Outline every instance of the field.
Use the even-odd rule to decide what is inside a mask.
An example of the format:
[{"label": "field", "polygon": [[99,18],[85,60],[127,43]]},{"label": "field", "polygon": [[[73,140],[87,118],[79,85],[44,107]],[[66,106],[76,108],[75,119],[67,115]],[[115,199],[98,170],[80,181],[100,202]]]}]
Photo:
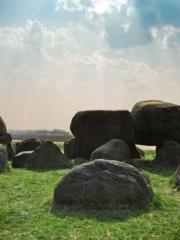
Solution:
[{"label": "field", "polygon": [[[51,211],[52,197],[54,188],[59,179],[65,175],[69,169],[61,170],[33,171],[13,169],[8,173],[0,175],[0,240],[83,240],[137,240],[180,240],[180,193],[173,189],[171,181],[175,169],[170,169],[159,167],[155,167],[148,163],[142,164],[141,168],[150,178],[155,194],[155,199],[153,203],[144,210],[132,209],[119,210],[111,211],[73,212],[67,209],[57,212]],[[148,151],[145,156],[146,161],[153,158],[153,151]],[[58,145],[62,148],[62,143]]]}]

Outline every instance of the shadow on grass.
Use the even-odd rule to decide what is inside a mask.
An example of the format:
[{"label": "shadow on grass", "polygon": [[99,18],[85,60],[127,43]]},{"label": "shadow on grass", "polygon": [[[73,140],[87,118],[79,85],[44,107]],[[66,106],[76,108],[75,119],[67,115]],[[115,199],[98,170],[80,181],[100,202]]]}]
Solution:
[{"label": "shadow on grass", "polygon": [[131,161],[133,162],[129,164],[131,164],[137,168],[140,169],[147,171],[151,173],[161,175],[167,177],[169,177],[173,175],[176,169],[176,167],[164,166],[161,165],[156,163],[155,162],[150,160],[151,161],[140,159],[136,159]]},{"label": "shadow on grass", "polygon": [[158,197],[160,196],[154,196],[154,198],[152,202],[146,205],[140,206],[126,207],[113,209],[103,210],[97,210],[93,209],[89,210],[83,210],[79,208],[69,207],[65,207],[63,206],[61,210],[58,206],[58,208],[54,206],[52,207],[51,212],[53,214],[58,218],[73,217],[81,219],[79,220],[86,219],[91,219],[95,220],[99,222],[117,222],[121,221],[122,222],[126,221],[131,218],[135,218],[151,211],[157,210],[161,210],[163,207],[163,201]]}]

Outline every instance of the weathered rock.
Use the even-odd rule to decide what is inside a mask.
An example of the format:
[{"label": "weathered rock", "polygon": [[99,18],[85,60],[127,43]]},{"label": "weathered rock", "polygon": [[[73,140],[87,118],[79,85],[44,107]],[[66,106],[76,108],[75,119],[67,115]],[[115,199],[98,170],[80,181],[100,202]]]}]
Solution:
[{"label": "weathered rock", "polygon": [[41,145],[42,141],[36,138],[28,138],[24,140],[20,142],[18,142],[16,144],[16,154],[20,152],[29,151],[33,151],[38,147]]},{"label": "weathered rock", "polygon": [[30,157],[32,155],[33,151],[28,151],[24,152],[21,152],[17,154],[16,155],[12,160],[12,167],[17,168],[24,168],[26,167]]},{"label": "weathered rock", "polygon": [[179,164],[177,169],[175,173],[175,185],[178,190],[180,190],[180,164]]},{"label": "weathered rock", "polygon": [[7,156],[7,152],[5,147],[1,146],[0,149],[0,173],[6,171],[7,169],[8,164],[7,161],[8,161]]},{"label": "weathered rock", "polygon": [[11,143],[12,141],[12,137],[10,133],[4,133],[4,134],[0,136],[0,143],[5,145]]},{"label": "weathered rock", "polygon": [[4,121],[0,115],[0,136],[4,135],[5,134],[7,129],[6,128],[5,122]]},{"label": "weathered rock", "polygon": [[7,150],[8,160],[12,160],[15,156],[15,152],[13,148],[11,143],[8,143],[7,146]]},{"label": "weathered rock", "polygon": [[73,118],[71,123],[70,128],[74,136],[84,142],[88,146],[95,149],[108,141],[112,139],[121,139],[128,144],[134,144],[134,122],[129,112],[130,111],[109,111],[97,110],[95,111],[86,111],[78,112]]},{"label": "weathered rock", "polygon": [[69,206],[74,207],[79,207],[83,209],[98,209],[115,208],[119,207],[132,205],[137,204],[147,203],[152,200],[153,192],[149,182],[147,178],[140,172],[132,166],[123,162],[114,161],[110,160],[98,159],[75,167],[64,177],[60,181],[57,185],[54,192],[54,203],[55,207]]},{"label": "weathered rock", "polygon": [[180,142],[180,106],[160,101],[153,100],[151,101],[143,101],[138,103],[133,107],[132,111],[132,115],[135,121],[136,144],[148,145],[153,146],[161,146],[164,141],[169,140],[174,140]]},{"label": "weathered rock", "polygon": [[123,161],[125,162],[130,159],[130,153],[128,145],[123,141],[118,139],[112,139],[103,145],[97,148],[92,152],[91,156],[91,160],[100,159],[114,160]]},{"label": "weathered rock", "polygon": [[35,150],[31,155],[28,161],[27,166],[29,168],[60,168],[67,167],[69,166],[69,162],[67,158],[66,157],[55,144],[49,141],[45,141],[47,142],[43,142],[39,147],[38,146]]},{"label": "weathered rock", "polygon": [[69,140],[64,143],[64,152],[67,157],[71,159],[74,158],[83,157],[81,158],[89,159],[91,154],[94,149],[95,148],[92,148],[84,144],[83,142],[76,138],[73,138]]},{"label": "weathered rock", "polygon": [[177,142],[169,140],[170,141],[165,141],[162,146],[158,151],[155,158],[155,162],[159,164],[173,166],[178,166],[176,165],[180,164],[180,144]]}]

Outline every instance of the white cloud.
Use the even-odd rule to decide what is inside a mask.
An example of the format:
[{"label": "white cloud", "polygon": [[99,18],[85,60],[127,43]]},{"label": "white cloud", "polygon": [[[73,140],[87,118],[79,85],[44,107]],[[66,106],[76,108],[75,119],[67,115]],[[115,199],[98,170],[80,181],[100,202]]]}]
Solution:
[{"label": "white cloud", "polygon": [[[136,58],[127,60],[131,54],[129,49],[123,52],[119,52],[109,48],[105,40],[105,32],[90,30],[78,25],[69,24],[65,27],[51,29],[36,21],[30,21],[23,27],[0,28],[0,48],[1,52],[0,59],[0,86],[1,90],[0,103],[0,107],[3,115],[7,121],[9,127],[36,128],[50,127],[67,128],[74,113],[79,110],[86,109],[108,108],[111,109],[130,108],[137,100],[152,98],[160,98],[171,101],[179,101],[179,95],[178,88],[180,76],[180,70],[162,69],[142,63],[141,59],[137,62]],[[19,117],[23,119],[19,125]]]}]

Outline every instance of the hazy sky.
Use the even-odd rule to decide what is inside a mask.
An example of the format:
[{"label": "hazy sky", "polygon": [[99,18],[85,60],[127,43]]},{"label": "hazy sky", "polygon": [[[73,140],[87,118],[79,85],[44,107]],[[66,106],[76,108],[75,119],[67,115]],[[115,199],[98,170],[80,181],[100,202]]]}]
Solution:
[{"label": "hazy sky", "polygon": [[47,128],[51,129],[56,128],[68,129],[72,117],[77,111],[87,109],[131,109],[135,102],[145,99],[160,99],[180,104],[180,0],[174,0],[40,0],[0,0],[0,114],[6,121],[8,128],[25,129]]}]

